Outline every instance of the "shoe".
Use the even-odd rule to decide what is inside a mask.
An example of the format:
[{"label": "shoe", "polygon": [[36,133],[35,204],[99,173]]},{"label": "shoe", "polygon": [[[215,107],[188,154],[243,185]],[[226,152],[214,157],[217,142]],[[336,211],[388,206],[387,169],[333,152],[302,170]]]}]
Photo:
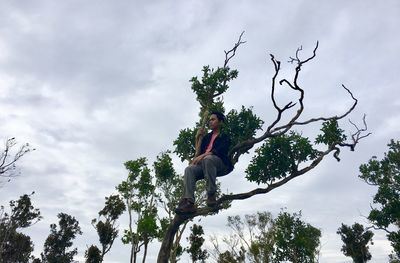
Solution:
[{"label": "shoe", "polygon": [[175,213],[178,214],[185,214],[194,213],[196,210],[196,208],[194,204],[191,200],[185,198],[181,200],[178,207],[175,209]]},{"label": "shoe", "polygon": [[216,200],[216,196],[215,193],[213,194],[208,194],[208,197],[206,202],[208,207],[212,207],[216,206],[217,202]]}]

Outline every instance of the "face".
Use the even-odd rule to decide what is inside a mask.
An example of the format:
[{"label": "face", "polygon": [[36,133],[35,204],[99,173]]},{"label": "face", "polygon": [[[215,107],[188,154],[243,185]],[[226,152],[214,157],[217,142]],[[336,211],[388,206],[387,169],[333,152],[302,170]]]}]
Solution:
[{"label": "face", "polygon": [[215,114],[212,114],[209,119],[208,125],[209,123],[209,128],[213,130],[217,128],[219,128],[220,124],[220,122]]}]

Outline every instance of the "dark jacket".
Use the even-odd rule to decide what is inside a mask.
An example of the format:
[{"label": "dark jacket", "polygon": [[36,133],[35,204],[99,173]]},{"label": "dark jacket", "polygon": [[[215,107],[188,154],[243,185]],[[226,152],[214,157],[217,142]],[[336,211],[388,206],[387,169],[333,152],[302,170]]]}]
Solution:
[{"label": "dark jacket", "polygon": [[[227,167],[227,171],[226,174],[232,171],[233,170],[233,166],[229,157],[228,158],[228,153],[230,146],[231,142],[229,137],[225,134],[221,133],[215,138],[211,152],[215,155],[219,157]],[[205,153],[212,136],[212,132],[206,134],[202,140],[201,147],[201,154]]]}]

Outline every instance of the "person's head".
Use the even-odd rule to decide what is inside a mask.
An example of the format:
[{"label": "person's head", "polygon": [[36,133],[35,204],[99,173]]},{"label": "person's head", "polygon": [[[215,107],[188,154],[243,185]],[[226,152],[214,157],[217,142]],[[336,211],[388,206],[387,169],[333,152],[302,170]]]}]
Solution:
[{"label": "person's head", "polygon": [[209,122],[209,128],[213,130],[219,129],[224,122],[225,120],[225,115],[220,112],[214,111],[210,113]]}]

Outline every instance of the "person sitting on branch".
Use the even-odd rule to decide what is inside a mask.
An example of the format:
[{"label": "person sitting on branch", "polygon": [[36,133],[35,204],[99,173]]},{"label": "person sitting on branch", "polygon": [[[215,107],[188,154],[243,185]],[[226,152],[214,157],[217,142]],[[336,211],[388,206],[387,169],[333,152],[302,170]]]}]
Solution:
[{"label": "person sitting on branch", "polygon": [[196,211],[194,194],[195,190],[196,182],[201,179],[206,179],[207,199],[207,206],[212,207],[216,205],[216,177],[224,176],[233,170],[233,166],[228,156],[231,140],[227,135],[221,132],[221,127],[225,120],[225,116],[220,112],[211,112],[209,119],[208,126],[212,131],[204,136],[204,129],[200,128],[197,133],[196,138],[196,147],[201,147],[195,151],[199,153],[197,155],[192,161],[190,165],[185,169],[184,176],[184,193],[179,205],[175,210],[176,214],[193,213]]}]

